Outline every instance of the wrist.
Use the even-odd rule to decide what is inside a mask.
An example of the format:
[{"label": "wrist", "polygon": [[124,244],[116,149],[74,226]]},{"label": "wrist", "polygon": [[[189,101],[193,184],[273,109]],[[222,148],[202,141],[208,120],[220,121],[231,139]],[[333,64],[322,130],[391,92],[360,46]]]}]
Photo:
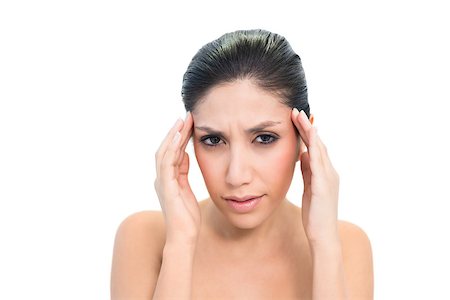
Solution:
[{"label": "wrist", "polygon": [[166,240],[165,245],[177,247],[190,248],[195,247],[197,243],[199,237],[199,233],[176,232],[176,233],[171,232],[167,232],[166,235]]},{"label": "wrist", "polygon": [[342,246],[340,238],[338,235],[334,235],[327,238],[309,240],[309,245],[312,252],[312,253],[325,254],[331,254],[336,253],[340,254],[341,250],[342,250],[341,246]]},{"label": "wrist", "polygon": [[165,246],[164,244],[163,254],[174,255],[172,254],[182,253],[186,254],[190,253],[194,253],[196,248],[196,242],[192,241],[178,241],[172,240],[170,241],[166,241]]},{"label": "wrist", "polygon": [[330,222],[330,223],[313,226],[314,225],[305,226],[304,224],[304,229],[305,233],[310,245],[316,245],[318,246],[334,244],[341,242],[340,241],[338,222]]}]

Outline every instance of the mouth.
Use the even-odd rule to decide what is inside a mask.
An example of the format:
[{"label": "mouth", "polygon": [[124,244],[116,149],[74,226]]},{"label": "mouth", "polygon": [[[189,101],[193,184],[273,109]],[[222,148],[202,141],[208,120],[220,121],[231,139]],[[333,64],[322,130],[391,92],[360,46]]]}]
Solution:
[{"label": "mouth", "polygon": [[237,213],[248,213],[255,209],[261,201],[264,195],[259,195],[261,196],[248,196],[240,198],[236,197],[234,197],[224,198],[231,209]]},{"label": "mouth", "polygon": [[235,196],[223,197],[226,201],[227,200],[238,202],[243,202],[258,198],[262,197],[264,195],[246,195],[248,196],[239,197]]}]

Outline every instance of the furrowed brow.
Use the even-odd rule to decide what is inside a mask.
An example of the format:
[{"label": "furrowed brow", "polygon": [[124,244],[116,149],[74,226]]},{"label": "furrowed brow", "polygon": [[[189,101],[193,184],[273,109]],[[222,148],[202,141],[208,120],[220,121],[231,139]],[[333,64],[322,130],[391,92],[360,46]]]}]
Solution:
[{"label": "furrowed brow", "polygon": [[[257,132],[262,131],[267,128],[276,126],[277,125],[283,123],[281,122],[269,121],[265,121],[260,123],[255,126],[245,130],[246,133],[249,134]],[[220,131],[207,126],[195,126],[196,129],[199,130],[207,132],[209,134],[221,136],[222,136],[226,135],[222,132]]]},{"label": "furrowed brow", "polygon": [[196,129],[202,131],[203,131],[209,134],[217,136],[224,136],[223,132],[219,131],[207,126],[195,126]]},{"label": "furrowed brow", "polygon": [[282,123],[283,122],[275,121],[265,121],[263,122],[262,122],[253,127],[246,130],[247,133],[252,133],[264,130],[265,129],[271,127],[273,127]]}]

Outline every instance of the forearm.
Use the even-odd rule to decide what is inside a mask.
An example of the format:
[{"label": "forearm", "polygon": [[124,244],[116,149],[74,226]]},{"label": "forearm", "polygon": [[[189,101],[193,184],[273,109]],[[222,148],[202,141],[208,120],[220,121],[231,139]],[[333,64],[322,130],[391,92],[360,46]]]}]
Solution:
[{"label": "forearm", "polygon": [[332,300],[348,299],[348,294],[346,288],[341,244],[339,240],[331,243],[316,245],[311,245],[311,250],[313,266],[313,276],[312,299],[317,300],[325,300],[334,299]]},{"label": "forearm", "polygon": [[174,244],[170,245],[165,244],[163,254],[162,265],[160,271],[153,298],[158,300],[173,299],[186,300],[191,299],[192,286],[192,275],[195,246],[179,245]]}]

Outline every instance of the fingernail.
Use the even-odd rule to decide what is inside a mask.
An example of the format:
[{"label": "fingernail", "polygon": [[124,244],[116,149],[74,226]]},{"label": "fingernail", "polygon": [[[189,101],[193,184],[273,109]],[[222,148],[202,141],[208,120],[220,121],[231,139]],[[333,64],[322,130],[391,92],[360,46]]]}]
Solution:
[{"label": "fingernail", "polygon": [[309,122],[308,118],[306,114],[302,109],[300,113],[301,116],[304,120]]},{"label": "fingernail", "polygon": [[294,116],[296,119],[299,113],[298,109],[296,108],[293,109],[294,113]]},{"label": "fingernail", "polygon": [[189,114],[190,114],[190,111],[187,111],[185,117],[185,121],[187,119]]}]

